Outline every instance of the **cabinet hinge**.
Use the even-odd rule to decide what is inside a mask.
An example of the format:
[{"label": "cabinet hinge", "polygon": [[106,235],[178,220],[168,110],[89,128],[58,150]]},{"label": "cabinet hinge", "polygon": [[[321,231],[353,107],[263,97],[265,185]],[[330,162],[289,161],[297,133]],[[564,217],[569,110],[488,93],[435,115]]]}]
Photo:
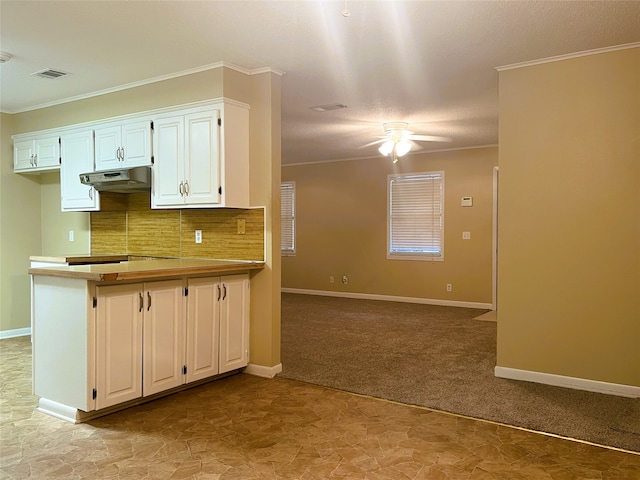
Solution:
[{"label": "cabinet hinge", "polygon": [[218,125],[220,126],[222,125],[222,121],[221,118],[218,118]]},{"label": "cabinet hinge", "polygon": [[94,401],[97,397],[97,390],[94,388],[92,392],[92,398]]},{"label": "cabinet hinge", "polygon": [[188,296],[188,287],[185,287],[184,290],[184,296]]},{"label": "cabinet hinge", "polygon": [[187,366],[185,366],[187,365],[183,366],[182,371],[183,375],[186,375],[187,373]]},{"label": "cabinet hinge", "polygon": [[92,304],[93,308],[97,308],[97,297],[94,296],[92,300]]}]

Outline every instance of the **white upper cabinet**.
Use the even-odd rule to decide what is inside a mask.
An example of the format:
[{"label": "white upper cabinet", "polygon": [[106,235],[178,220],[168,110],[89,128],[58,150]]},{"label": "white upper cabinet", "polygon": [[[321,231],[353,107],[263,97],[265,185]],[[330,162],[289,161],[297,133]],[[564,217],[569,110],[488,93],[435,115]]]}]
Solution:
[{"label": "white upper cabinet", "polygon": [[61,154],[62,162],[60,166],[61,206],[61,211],[98,211],[100,206],[99,193],[94,188],[80,183],[79,174],[94,171],[94,152],[93,129],[68,133],[62,133],[61,138]]},{"label": "white upper cabinet", "polygon": [[14,172],[20,172],[24,173],[48,171],[58,169],[60,165],[60,137],[57,135],[50,135],[46,136],[28,137],[14,136]]},{"label": "white upper cabinet", "polygon": [[116,169],[124,167],[131,167],[151,165],[152,159],[151,120],[141,120],[122,123],[114,123],[96,127],[95,132],[95,170],[99,171]]},{"label": "white upper cabinet", "polygon": [[249,120],[247,107],[226,103],[202,108],[181,111],[157,118],[154,122],[154,159],[152,197],[152,208],[234,207],[249,207]]}]

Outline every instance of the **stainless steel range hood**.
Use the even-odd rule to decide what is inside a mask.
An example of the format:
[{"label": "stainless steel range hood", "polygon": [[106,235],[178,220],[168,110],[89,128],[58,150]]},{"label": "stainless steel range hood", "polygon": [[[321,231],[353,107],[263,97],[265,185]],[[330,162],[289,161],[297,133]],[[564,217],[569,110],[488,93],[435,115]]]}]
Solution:
[{"label": "stainless steel range hood", "polygon": [[99,191],[105,191],[121,193],[130,193],[150,191],[151,187],[151,167],[147,166],[143,166],[105,171],[83,173],[79,175],[81,183],[92,186]]}]

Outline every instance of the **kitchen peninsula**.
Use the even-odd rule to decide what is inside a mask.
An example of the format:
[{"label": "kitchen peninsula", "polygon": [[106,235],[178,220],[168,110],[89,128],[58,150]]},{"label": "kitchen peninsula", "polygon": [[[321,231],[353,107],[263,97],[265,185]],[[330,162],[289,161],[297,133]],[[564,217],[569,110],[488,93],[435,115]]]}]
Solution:
[{"label": "kitchen peninsula", "polygon": [[72,422],[81,422],[239,371],[248,364],[249,306],[249,272],[264,268],[264,262],[175,258],[162,258],[95,264],[37,267],[29,269],[33,281],[32,298],[33,392],[40,397],[38,410]]}]

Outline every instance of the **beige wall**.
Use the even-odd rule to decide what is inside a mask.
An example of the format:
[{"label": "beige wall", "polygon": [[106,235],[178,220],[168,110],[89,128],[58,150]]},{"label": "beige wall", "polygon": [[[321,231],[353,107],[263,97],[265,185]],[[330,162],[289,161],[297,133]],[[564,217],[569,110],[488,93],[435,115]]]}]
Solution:
[{"label": "beige wall", "polygon": [[[395,167],[389,158],[381,156],[369,159],[283,167],[282,181],[296,181],[296,255],[282,258],[282,287],[290,288],[371,294],[490,304],[492,300],[492,201],[493,167],[497,165],[497,147],[411,155],[401,158]],[[444,262],[390,260],[386,259],[387,239],[387,175],[394,173],[445,171],[444,244]],[[473,196],[473,207],[460,207],[462,196]],[[462,240],[462,231],[471,231],[471,240]],[[349,276],[349,285],[343,285],[341,279],[343,275]],[[447,283],[452,284],[452,292],[445,291]],[[334,276],[335,283],[329,283],[329,276]]]},{"label": "beige wall", "polygon": [[267,366],[280,365],[281,273],[280,244],[280,207],[281,143],[281,78],[276,74],[267,73],[251,76],[251,104],[250,127],[251,132],[250,157],[250,204],[255,205],[263,205],[265,209],[265,270],[253,274],[251,286],[251,331],[250,348],[251,362]]},{"label": "beige wall", "polygon": [[29,264],[28,255],[40,254],[41,249],[40,206],[41,197],[39,177],[32,175],[17,175],[13,173],[13,153],[11,135],[15,133],[14,116],[0,113],[0,129],[1,133],[0,144],[0,292],[0,331],[28,328],[30,324],[30,281],[27,271]]},{"label": "beige wall", "polygon": [[498,366],[621,384],[640,386],[640,204],[637,199],[640,187],[640,47],[587,56],[500,72],[500,136],[498,348]]},{"label": "beige wall", "polygon": [[[29,278],[27,272],[29,255],[45,254],[88,253],[90,249],[89,240],[89,213],[60,212],[59,175],[54,173],[40,177],[12,174],[11,135],[63,126],[142,111],[217,98],[224,96],[251,104],[256,103],[256,115],[269,120],[268,125],[253,121],[254,109],[250,109],[251,121],[250,141],[252,146],[250,162],[252,170],[273,171],[280,169],[280,111],[279,98],[280,80],[271,74],[261,74],[254,77],[224,68],[219,68],[108,94],[14,115],[3,115],[2,146],[2,229],[0,237],[2,243],[1,306],[0,330],[29,327]],[[276,256],[267,250],[266,259],[268,268],[256,275],[260,279],[252,283],[252,298],[260,299],[256,302],[252,300],[251,332],[251,362],[272,367],[279,362],[279,344],[270,335],[264,340],[258,335],[265,331],[279,333],[279,248]],[[267,185],[252,181],[251,200],[269,206],[266,215],[271,216],[270,208],[274,194],[279,194],[279,180],[270,175]],[[68,230],[74,230],[76,235],[74,245],[68,242]]]}]

